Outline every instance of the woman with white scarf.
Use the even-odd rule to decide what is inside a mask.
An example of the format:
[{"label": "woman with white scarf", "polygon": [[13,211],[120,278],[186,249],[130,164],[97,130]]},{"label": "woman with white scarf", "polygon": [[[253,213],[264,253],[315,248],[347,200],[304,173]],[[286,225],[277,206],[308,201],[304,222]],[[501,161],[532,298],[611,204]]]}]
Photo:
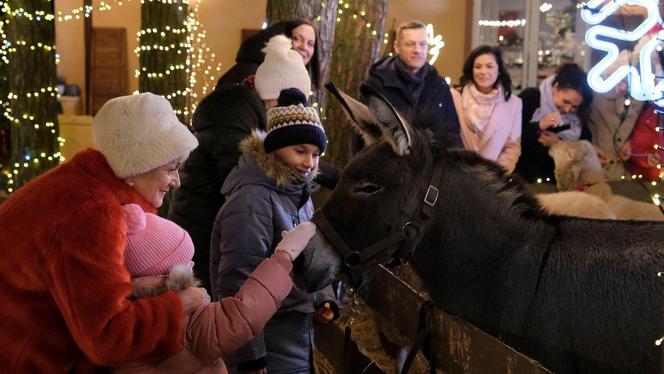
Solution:
[{"label": "woman with white scarf", "polygon": [[511,78],[505,67],[500,50],[495,47],[487,46],[480,46],[471,52],[464,65],[461,81],[463,89],[460,99],[457,95],[457,105],[461,104],[462,109],[456,108],[460,118],[461,135],[465,148],[477,152],[484,158],[495,161],[509,173],[513,171],[521,153],[520,147],[522,104],[521,99],[511,94]]},{"label": "woman with white scarf", "polygon": [[586,120],[588,109],[592,100],[592,92],[587,82],[586,73],[576,64],[570,63],[559,66],[554,75],[547,78],[541,83],[539,88],[528,88],[520,93],[523,104],[522,120],[523,119],[521,144],[522,154],[520,159],[516,166],[516,172],[528,181],[532,182],[536,181],[555,182],[553,174],[555,166],[553,160],[548,153],[548,148],[559,140],[575,141],[581,139],[590,140],[591,134],[586,124]]}]

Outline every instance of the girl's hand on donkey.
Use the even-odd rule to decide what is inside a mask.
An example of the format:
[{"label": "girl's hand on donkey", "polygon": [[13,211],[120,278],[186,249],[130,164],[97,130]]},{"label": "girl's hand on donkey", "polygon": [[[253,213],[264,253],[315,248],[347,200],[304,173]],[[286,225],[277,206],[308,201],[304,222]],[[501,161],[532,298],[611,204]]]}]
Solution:
[{"label": "girl's hand on donkey", "polygon": [[322,324],[326,323],[330,321],[334,318],[334,312],[331,307],[329,302],[325,302],[321,308],[314,313],[314,322],[319,323],[317,324]]},{"label": "girl's hand on donkey", "polygon": [[315,223],[305,222],[300,224],[290,231],[282,231],[282,239],[278,244],[275,250],[275,254],[278,251],[282,251],[286,253],[290,256],[291,261],[295,260],[301,253],[315,233],[316,229]]},{"label": "girl's hand on donkey", "polygon": [[210,298],[205,288],[199,287],[190,287],[178,292],[178,296],[179,296],[182,303],[185,315],[197,309],[201,305],[210,301]]}]

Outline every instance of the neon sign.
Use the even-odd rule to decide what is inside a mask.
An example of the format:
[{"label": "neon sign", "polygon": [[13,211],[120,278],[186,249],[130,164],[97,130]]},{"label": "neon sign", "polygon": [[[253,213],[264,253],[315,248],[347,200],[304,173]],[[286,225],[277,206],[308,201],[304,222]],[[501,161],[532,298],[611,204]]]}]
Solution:
[{"label": "neon sign", "polygon": [[426,28],[428,43],[430,47],[429,52],[432,56],[429,61],[429,64],[433,64],[436,60],[439,54],[439,51],[445,44],[440,34],[434,36],[434,30],[432,24],[427,24]]},{"label": "neon sign", "polygon": [[[590,47],[608,53],[588,72],[588,83],[593,90],[602,93],[609,91],[627,77],[630,95],[639,100],[654,100],[659,105],[664,103],[664,81],[655,82],[656,77],[652,65],[651,55],[664,39],[664,30],[660,32],[641,48],[639,56],[640,73],[636,66],[624,65],[619,67],[605,79],[602,75],[617,59],[619,55],[619,47],[614,43],[598,39],[599,36],[624,41],[637,41],[647,34],[655,25],[662,22],[658,8],[658,0],[614,0],[602,7],[598,8],[606,0],[590,0],[583,8],[580,13],[583,20],[590,25],[594,25],[587,30],[585,37],[586,42]],[[632,31],[617,29],[599,24],[626,4],[644,7],[647,11],[647,18]]]}]

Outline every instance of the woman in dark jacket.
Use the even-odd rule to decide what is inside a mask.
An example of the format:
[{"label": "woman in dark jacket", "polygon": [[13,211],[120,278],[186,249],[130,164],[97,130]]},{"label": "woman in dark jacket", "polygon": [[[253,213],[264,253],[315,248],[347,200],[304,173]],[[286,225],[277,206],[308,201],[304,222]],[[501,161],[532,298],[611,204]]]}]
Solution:
[{"label": "woman in dark jacket", "polygon": [[520,96],[523,104],[522,121],[523,121],[521,142],[522,154],[516,166],[516,172],[529,182],[540,181],[554,181],[554,163],[548,152],[548,148],[559,140],[575,141],[581,139],[590,140],[591,135],[586,122],[587,112],[592,100],[592,92],[587,82],[586,74],[578,65],[571,63],[560,66],[554,75],[547,78],[541,83],[539,88],[529,88],[521,92]]},{"label": "woman in dark jacket", "polygon": [[301,55],[311,78],[313,89],[319,88],[320,84],[319,50],[318,37],[314,25],[308,20],[299,18],[286,21],[280,21],[246,39],[241,45],[236,56],[236,64],[219,79],[217,87],[230,84],[240,83],[249,76],[255,74],[258,67],[263,61],[265,55],[262,50],[270,38],[276,35],[283,34],[290,38],[293,43],[293,49]]}]

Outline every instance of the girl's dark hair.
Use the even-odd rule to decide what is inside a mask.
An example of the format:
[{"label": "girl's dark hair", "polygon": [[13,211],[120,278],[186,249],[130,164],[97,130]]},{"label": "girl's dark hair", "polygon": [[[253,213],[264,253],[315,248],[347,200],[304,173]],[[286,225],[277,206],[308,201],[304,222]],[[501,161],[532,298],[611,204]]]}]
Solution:
[{"label": "girl's dark hair", "polygon": [[578,114],[585,115],[586,110],[589,108],[593,98],[593,93],[587,81],[587,75],[576,63],[567,63],[559,66],[556,70],[556,75],[553,81],[553,85],[557,84],[559,89],[571,89],[579,93],[582,97],[582,102],[578,109]]},{"label": "girl's dark hair", "polygon": [[495,83],[493,84],[495,89],[499,83],[502,87],[504,92],[505,101],[509,99],[512,93],[512,84],[511,77],[506,68],[503,60],[501,51],[496,47],[484,45],[478,47],[471,52],[465,62],[462,70],[463,74],[460,79],[461,86],[464,87],[468,84],[474,83],[473,76],[473,68],[476,58],[482,55],[489,54],[494,55],[498,68],[498,75]]},{"label": "girl's dark hair", "polygon": [[311,79],[312,86],[316,88],[320,87],[320,67],[319,56],[321,56],[318,32],[314,24],[309,20],[301,18],[296,18],[284,22],[284,32],[287,37],[292,38],[292,33],[294,29],[302,25],[308,25],[313,28],[315,35],[314,51],[311,59],[307,66]]}]

